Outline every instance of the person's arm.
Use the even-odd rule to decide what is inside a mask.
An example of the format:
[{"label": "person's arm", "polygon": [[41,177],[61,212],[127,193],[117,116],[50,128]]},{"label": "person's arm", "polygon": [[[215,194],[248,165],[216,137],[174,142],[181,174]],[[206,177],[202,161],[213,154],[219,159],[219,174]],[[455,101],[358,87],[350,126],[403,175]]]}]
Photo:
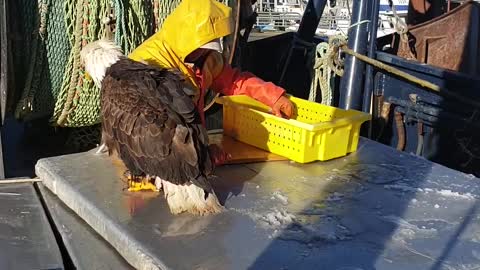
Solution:
[{"label": "person's arm", "polygon": [[271,82],[267,82],[261,79],[249,72],[241,72],[237,69],[232,67],[228,64],[223,64],[223,69],[212,81],[210,89],[228,96],[231,95],[246,95],[257,100],[270,107],[276,116],[282,117],[281,111],[289,118],[292,116],[293,106],[291,103],[285,96],[286,91],[280,87]]}]

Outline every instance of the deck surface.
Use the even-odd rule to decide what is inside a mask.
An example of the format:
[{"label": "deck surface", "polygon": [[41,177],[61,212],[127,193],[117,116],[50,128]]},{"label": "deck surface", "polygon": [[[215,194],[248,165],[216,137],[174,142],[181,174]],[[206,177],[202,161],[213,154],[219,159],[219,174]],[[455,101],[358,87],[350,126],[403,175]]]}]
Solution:
[{"label": "deck surface", "polygon": [[[40,190],[55,225],[61,236],[64,245],[75,268],[79,270],[133,270],[134,268],[125,261],[109,244],[78,216],[65,205],[49,190],[39,183]],[[31,269],[41,269],[35,267]]]},{"label": "deck surface", "polygon": [[0,269],[63,269],[64,267],[58,246],[41,203],[32,184],[2,184],[0,190]]},{"label": "deck surface", "polygon": [[131,264],[139,269],[352,269],[411,269],[477,269],[480,265],[480,179],[461,173],[365,139],[361,139],[358,151],[344,158],[304,165],[281,161],[243,165],[228,165],[217,170],[216,189],[227,209],[223,214],[206,217],[195,217],[188,215],[171,216],[161,193],[129,193],[123,190],[125,185],[120,179],[121,173],[108,157],[89,152],[39,160],[36,167],[37,175],[43,180],[45,185],[110,243]]}]

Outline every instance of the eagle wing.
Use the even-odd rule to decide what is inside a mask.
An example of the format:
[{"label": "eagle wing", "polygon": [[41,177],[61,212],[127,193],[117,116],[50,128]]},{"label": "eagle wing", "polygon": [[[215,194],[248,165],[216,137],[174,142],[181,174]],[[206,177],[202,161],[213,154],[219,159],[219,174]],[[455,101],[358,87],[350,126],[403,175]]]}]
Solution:
[{"label": "eagle wing", "polygon": [[202,124],[192,98],[196,92],[180,73],[172,70],[157,68],[127,59],[123,59],[111,66],[107,71],[102,84],[102,92],[101,107],[103,120],[102,125],[102,132],[103,140],[109,149],[116,151],[127,167],[132,173],[137,174],[143,173],[157,176],[172,183],[182,185],[190,181],[208,192],[212,189],[206,178],[213,171],[213,167],[208,150],[208,135]]}]

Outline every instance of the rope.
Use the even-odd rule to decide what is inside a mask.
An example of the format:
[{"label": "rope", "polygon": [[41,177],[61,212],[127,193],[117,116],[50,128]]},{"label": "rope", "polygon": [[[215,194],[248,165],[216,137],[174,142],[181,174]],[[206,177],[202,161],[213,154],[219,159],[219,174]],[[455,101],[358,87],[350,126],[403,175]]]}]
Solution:
[{"label": "rope", "polygon": [[57,124],[61,126],[64,125],[67,115],[70,111],[73,98],[75,94],[75,89],[78,85],[78,81],[80,65],[80,57],[79,52],[81,48],[81,40],[83,32],[83,26],[84,20],[83,16],[78,16],[78,14],[81,14],[85,7],[85,0],[81,0],[77,2],[76,8],[77,12],[77,16],[75,24],[74,37],[74,45],[72,49],[73,59],[73,64],[72,78],[69,85],[67,98],[63,109],[59,117],[58,116]]},{"label": "rope", "polygon": [[308,99],[310,101],[317,101],[317,89],[320,88],[321,92],[321,104],[328,105],[332,105],[333,99],[333,91],[331,91],[330,82],[332,69],[330,68],[328,55],[330,55],[329,51],[330,47],[328,43],[323,42],[316,45],[314,68],[313,66],[314,76],[312,82]]},{"label": "rope", "polygon": [[125,39],[125,36],[127,32],[124,17],[125,17],[124,13],[124,9],[123,0],[115,0],[114,5],[115,12],[116,18],[115,40],[115,43],[121,47],[124,51],[126,54],[127,52],[126,47],[122,47],[122,45],[127,43]]},{"label": "rope", "polygon": [[[385,64],[379,61],[358,53],[354,51],[347,47],[347,42],[342,36],[336,36],[331,39],[331,44],[335,44],[334,46],[342,49],[342,51],[355,57],[362,61],[363,61],[371,65],[403,78],[427,88],[436,92],[440,92],[440,88],[439,86],[428,81],[424,80],[412,75],[393,67]],[[338,56],[339,50],[332,50],[332,54],[331,58],[337,58]]]},{"label": "rope", "polygon": [[233,40],[232,44],[232,48],[229,57],[228,62],[230,65],[233,61],[233,59],[235,54],[235,50],[237,42],[239,32],[240,22],[241,2],[241,0],[237,0],[236,12],[235,19],[235,24]]},{"label": "rope", "polygon": [[404,35],[405,34],[408,32],[408,27],[406,23],[398,16],[395,5],[394,5],[392,0],[388,0],[389,4],[390,7],[395,18],[395,22],[394,27],[397,33]]},{"label": "rope", "polygon": [[[320,88],[321,94],[321,104],[331,106],[333,103],[333,98],[334,94],[330,83],[332,74],[332,72],[339,76],[343,76],[343,70],[342,68],[343,64],[338,56],[338,48],[333,43],[336,38],[329,38],[329,43],[323,42],[318,44],[315,49],[315,62],[313,66],[313,76],[308,101],[317,101],[317,89]],[[370,20],[363,20],[361,21],[350,25],[348,29],[370,22]],[[344,33],[337,36],[343,39],[346,39],[346,34]]]},{"label": "rope", "polygon": [[[399,34],[400,38],[400,41],[408,45],[406,47],[410,47],[408,43],[408,33],[409,29],[407,24],[400,18],[396,11],[396,8],[392,0],[388,0],[389,5],[391,9],[395,19],[394,28],[395,28],[395,32]],[[413,54],[411,50],[408,50],[410,58],[412,59],[416,59],[416,56]]]}]

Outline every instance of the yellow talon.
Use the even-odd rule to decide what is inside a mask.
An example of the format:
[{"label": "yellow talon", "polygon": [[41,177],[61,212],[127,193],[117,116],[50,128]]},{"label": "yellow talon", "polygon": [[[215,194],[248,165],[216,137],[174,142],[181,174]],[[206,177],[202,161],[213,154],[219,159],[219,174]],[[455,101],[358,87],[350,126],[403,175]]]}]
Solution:
[{"label": "yellow talon", "polygon": [[84,76],[85,80],[90,81],[92,81],[93,80],[89,73],[85,71],[84,74]]},{"label": "yellow talon", "polygon": [[154,191],[158,191],[158,190],[154,184],[147,180],[143,180],[139,182],[134,180],[128,179],[128,187],[129,185],[128,191],[132,192],[143,191],[141,190]]}]

